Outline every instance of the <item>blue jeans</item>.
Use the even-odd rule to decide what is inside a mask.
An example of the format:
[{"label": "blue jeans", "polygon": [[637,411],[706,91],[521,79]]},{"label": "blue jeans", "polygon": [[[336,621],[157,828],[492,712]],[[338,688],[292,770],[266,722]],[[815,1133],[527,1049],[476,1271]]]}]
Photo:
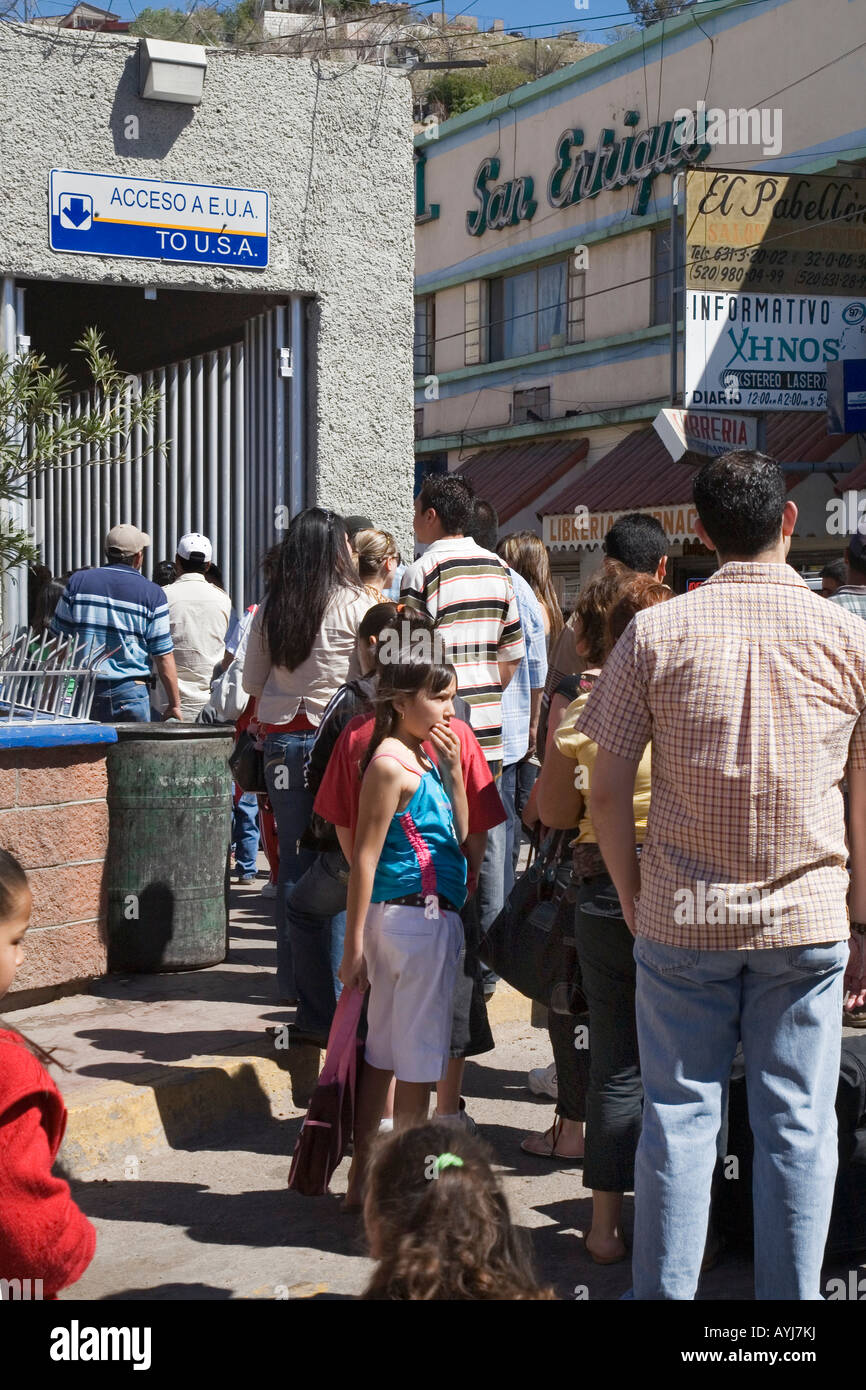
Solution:
[{"label": "blue jeans", "polygon": [[[503,908],[505,899],[505,876],[507,821],[488,831],[486,852],[478,875],[477,904],[480,930],[482,937]],[[493,989],[499,977],[489,968],[482,966],[482,980],[486,993]]]},{"label": "blue jeans", "polygon": [[277,964],[277,990],[280,998],[296,998],[296,986],[286,918],[286,899],[289,889],[313,862],[315,852],[299,849],[298,841],[309,823],[314,797],[304,786],[304,761],[312,745],[314,735],[312,731],[267,734],[264,746],[265,778],[271,805],[276,819],[280,856],[280,864],[275,905]]},{"label": "blue jeans", "polygon": [[243,794],[232,804],[232,838],[235,848],[235,864],[238,875],[255,875],[257,868],[257,858],[259,846],[258,799],[257,794],[252,792]]},{"label": "blue jeans", "polygon": [[523,833],[521,815],[540,771],[538,765],[528,760],[504,765],[500,786],[500,795],[508,817],[505,824],[506,836],[504,871],[504,896],[507,900],[515,881]]},{"label": "blue jeans", "polygon": [[755,1145],[753,1177],[756,1299],[795,1301],[820,1299],[820,1273],[832,1206],[837,1160],[836,1098],[841,1041],[842,978],[848,954],[847,940],[789,948],[717,951],[672,948],[639,936],[635,942],[637,1023],[645,1102],[635,1173],[634,1298],[652,1300],[691,1300],[695,1295],[704,1248],[717,1140],[735,1048],[743,1040],[750,1123]]},{"label": "blue jeans", "polygon": [[333,849],[316,856],[312,864],[290,890],[286,906],[286,917],[294,967],[298,1006],[296,1022],[298,1028],[315,1036],[327,1037],[341,989],[337,974],[342,958],[346,920],[346,901],[349,867],[339,849]]},{"label": "blue jeans", "polygon": [[135,722],[151,722],[150,687],[143,680],[131,680],[105,681],[96,682],[90,718],[96,721],[110,723]]}]

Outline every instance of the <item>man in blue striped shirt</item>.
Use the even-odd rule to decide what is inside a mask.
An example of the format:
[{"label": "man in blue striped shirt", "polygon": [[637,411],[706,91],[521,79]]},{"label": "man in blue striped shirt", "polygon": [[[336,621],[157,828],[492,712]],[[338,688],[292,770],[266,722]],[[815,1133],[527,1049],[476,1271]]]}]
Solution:
[{"label": "man in blue striped shirt", "polygon": [[149,722],[151,718],[149,685],[151,657],[169,700],[163,717],[181,719],[180,701],[167,601],[163,590],[140,574],[144,549],[151,542],[148,535],[135,526],[125,524],[112,527],[106,538],[106,566],[75,572],[70,578],[50,624],[54,633],[79,639],[88,653],[102,647],[103,653],[91,717],[102,722]]}]

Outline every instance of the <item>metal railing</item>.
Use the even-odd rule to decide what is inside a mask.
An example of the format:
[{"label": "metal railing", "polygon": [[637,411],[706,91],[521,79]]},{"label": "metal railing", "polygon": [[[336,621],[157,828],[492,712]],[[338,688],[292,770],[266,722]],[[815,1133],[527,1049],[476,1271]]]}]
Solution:
[{"label": "metal railing", "polygon": [[104,646],[93,648],[87,640],[36,633],[31,629],[18,627],[0,650],[0,719],[40,721],[82,721],[89,720],[100,663],[109,655]]}]

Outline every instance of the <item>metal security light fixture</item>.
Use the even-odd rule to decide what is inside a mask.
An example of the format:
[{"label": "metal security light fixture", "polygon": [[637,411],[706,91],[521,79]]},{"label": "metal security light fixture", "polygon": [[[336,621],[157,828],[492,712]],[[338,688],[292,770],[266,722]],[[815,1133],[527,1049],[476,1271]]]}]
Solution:
[{"label": "metal security light fixture", "polygon": [[186,104],[199,105],[202,100],[204,80],[207,67],[206,50],[200,46],[142,37],[139,42],[139,93],[142,98]]}]

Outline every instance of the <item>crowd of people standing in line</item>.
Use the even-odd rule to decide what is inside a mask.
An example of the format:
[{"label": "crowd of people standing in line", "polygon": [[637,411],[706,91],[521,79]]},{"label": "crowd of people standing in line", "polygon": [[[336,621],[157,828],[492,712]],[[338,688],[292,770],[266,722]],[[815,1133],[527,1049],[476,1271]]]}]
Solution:
[{"label": "crowd of people standing in line", "polygon": [[[391,533],[318,507],[298,514],[267,559],[263,599],[243,616],[232,647],[228,599],[204,597],[210,542],[194,534],[178,542],[178,578],[165,592],[137,575],[147,537],[131,526],[113,528],[106,568],[72,576],[54,611],[54,630],[104,636],[114,597],[141,616],[98,696],[104,718],[134,718],[151,656],[161,679],[163,716],[195,718],[207,705],[214,668],[235,669],[249,702],[242,715],[263,746],[267,799],[275,820],[277,992],[296,1004],[295,1039],[324,1043],[341,989],[370,990],[346,1209],[362,1210],[377,1269],[368,1297],[546,1297],[523,1258],[461,1093],[465,1060],[493,1049],[485,1003],[496,985],[477,952],[515,882],[523,826],[571,831],[576,943],[587,1016],[549,1015],[554,1063],[529,1075],[531,1087],[557,1099],[554,1125],[523,1140],[527,1152],[583,1164],[593,1208],[585,1249],[601,1265],[627,1259],[622,1196],[634,1189],[633,1297],[690,1300],[712,1251],[710,1191],[734,1049],[743,1042],[755,1152],[755,1278],[757,1298],[816,1299],[836,1168],[835,1098],[841,1023],[866,1024],[864,856],[866,848],[866,545],[851,537],[844,584],[825,602],[785,562],[797,513],[773,459],[740,451],[707,462],[694,477],[699,533],[720,567],[697,592],[675,598],[666,583],[667,539],[655,519],[639,513],[618,520],[566,626],[556,600],[544,546],[528,532],[499,539],[496,512],[456,474],[428,476],[415,500],[414,531],[422,553],[405,567]],[[0,918],[21,926],[25,888],[8,865]],[[402,1172],[418,1143],[437,1159],[435,1175]],[[457,1272],[450,1223],[472,1234]],[[709,886],[723,906],[714,916],[702,908]],[[575,1025],[586,1023],[589,1048],[575,1047]]]}]

